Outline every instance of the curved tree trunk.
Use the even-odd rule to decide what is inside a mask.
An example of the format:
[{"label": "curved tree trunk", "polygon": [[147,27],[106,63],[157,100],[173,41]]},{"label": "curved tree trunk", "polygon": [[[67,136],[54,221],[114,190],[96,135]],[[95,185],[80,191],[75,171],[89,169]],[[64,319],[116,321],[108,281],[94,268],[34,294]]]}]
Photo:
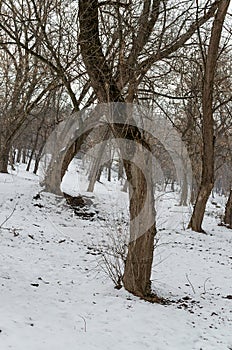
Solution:
[{"label": "curved tree trunk", "polygon": [[[131,156],[131,162],[128,161],[123,149],[119,147],[128,180],[130,184],[129,188],[130,196],[130,239],[123,280],[125,288],[132,293],[139,296],[144,297],[151,293],[151,284],[150,280],[153,255],[154,236],[156,232],[155,227],[155,217],[153,187],[152,180],[148,187],[147,180],[142,172],[133,162],[133,152]],[[98,17],[98,0],[80,0],[79,5],[80,37],[81,50],[83,59],[94,90],[98,98],[99,102],[107,103],[112,102],[123,102],[121,92],[113,78],[112,73],[106,62],[101,46],[99,38]],[[126,124],[116,127],[113,131],[114,137],[126,138],[125,129],[127,122],[127,115],[123,114],[125,107],[121,115],[113,116],[113,120],[120,120]],[[143,159],[144,171],[151,175],[151,168],[149,168],[145,159]],[[152,222],[148,228],[144,229],[144,223]]]},{"label": "curved tree trunk", "polygon": [[67,169],[71,161],[79,150],[81,145],[81,141],[78,139],[73,143],[66,149],[64,149],[59,153],[54,152],[54,153],[47,169],[46,172],[44,180],[41,185],[43,186],[45,191],[58,195],[62,195],[62,192],[60,188],[61,183]]},{"label": "curved tree trunk", "polygon": [[[47,153],[52,155],[52,156],[46,171],[45,177],[41,185],[44,186],[45,191],[46,191],[59,195],[63,194],[62,193],[60,188],[61,182],[67,170],[69,165],[75,156],[81,149],[84,143],[85,144],[87,139],[90,134],[94,129],[99,128],[100,132],[106,127],[99,124],[98,120],[95,114],[96,110],[93,110],[89,117],[84,121],[80,128],[78,128],[74,120],[74,125],[72,126],[73,122],[71,117],[71,121],[67,120],[67,125],[64,125],[58,133],[58,136],[54,133],[52,142],[51,143],[55,145],[52,149],[44,150],[45,155]],[[100,141],[94,138],[92,147]],[[72,130],[75,130],[76,135],[73,134]]]}]

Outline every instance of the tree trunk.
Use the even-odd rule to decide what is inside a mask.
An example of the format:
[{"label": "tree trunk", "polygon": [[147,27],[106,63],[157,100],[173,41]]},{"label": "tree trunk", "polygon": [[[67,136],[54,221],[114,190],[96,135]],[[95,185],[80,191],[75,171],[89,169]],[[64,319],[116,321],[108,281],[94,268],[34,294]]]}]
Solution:
[{"label": "tree trunk", "polygon": [[111,181],[111,167],[112,169],[113,160],[112,159],[108,161],[107,164],[107,179],[110,183]]},{"label": "tree trunk", "polygon": [[202,228],[202,223],[207,202],[214,185],[214,130],[213,107],[213,90],[219,46],[223,24],[230,1],[226,0],[222,0],[219,5],[217,13],[216,13],[212,28],[208,51],[205,63],[205,70],[203,80],[202,107],[203,113],[202,130],[203,144],[202,167],[202,173],[201,182],[194,209],[189,225],[189,228],[197,232],[205,232]]},{"label": "tree trunk", "polygon": [[99,178],[99,173],[101,174],[102,169],[101,162],[102,157],[102,153],[105,148],[105,144],[101,144],[96,158],[93,160],[89,176],[89,184],[87,190],[87,192],[92,192],[94,191],[94,187],[96,182]]},{"label": "tree trunk", "polygon": [[128,182],[129,181],[125,180],[122,190],[122,192],[127,192],[128,186]]},{"label": "tree trunk", "polygon": [[37,131],[35,141],[33,145],[33,147],[31,151],[30,158],[29,156],[29,161],[27,166],[26,171],[29,171],[30,169],[31,163],[33,159],[34,155],[36,151],[37,146],[39,137],[39,133],[41,129],[41,125]]},{"label": "tree trunk", "polygon": [[[60,188],[61,182],[67,170],[69,165],[76,154],[80,151],[81,147],[86,141],[91,132],[97,127],[104,129],[104,126],[99,126],[97,122],[98,120],[98,113],[95,108],[88,116],[83,123],[79,124],[76,116],[71,117],[61,124],[59,125],[59,129],[54,133],[49,138],[46,143],[48,150],[44,149],[44,153],[52,154],[49,165],[48,165],[45,177],[41,185],[45,187],[45,191],[51,192],[55,194],[62,194]],[[78,116],[81,118],[81,115]]]},{"label": "tree trunk", "polygon": [[224,220],[224,222],[228,227],[232,229],[232,190],[231,188],[227,203],[226,204]]},{"label": "tree trunk", "polygon": [[48,192],[58,195],[62,195],[62,192],[60,188],[61,182],[61,169],[60,164],[62,164],[62,157],[56,157],[56,159],[50,162],[48,170],[46,171],[46,175],[44,180],[41,184],[44,188],[45,191]]},{"label": "tree trunk", "polygon": [[199,188],[200,186],[197,181],[195,177],[194,178],[194,174],[193,176],[191,190],[190,202],[193,206],[196,202],[197,194],[199,192]]},{"label": "tree trunk", "polygon": [[90,177],[89,175],[90,180],[87,191],[89,192],[93,192],[94,190],[95,183],[100,180],[101,173],[103,168],[101,162],[103,157],[106,150],[107,145],[106,140],[108,140],[110,136],[111,132],[108,126],[107,126],[103,129],[99,129],[101,135],[97,135],[95,139],[93,140],[95,145],[95,143],[99,143],[98,146],[98,150],[96,158],[93,161],[92,168],[91,166]]},{"label": "tree trunk", "polygon": [[17,156],[16,161],[18,163],[20,163],[21,159],[22,151],[21,147],[19,147],[17,152]]},{"label": "tree trunk", "polygon": [[4,144],[0,146],[0,173],[8,173],[8,165],[10,149],[10,144]]},{"label": "tree trunk", "polygon": [[31,151],[31,152],[28,163],[26,169],[27,172],[29,172],[32,160],[33,160],[35,150],[34,147]]},{"label": "tree trunk", "polygon": [[183,181],[181,189],[181,195],[180,204],[178,205],[183,206],[187,206],[188,194],[188,186],[187,179],[187,175],[184,171]]},{"label": "tree trunk", "polygon": [[37,154],[36,154],[34,167],[33,172],[34,174],[38,174],[37,173],[39,167],[39,164],[41,157],[44,145],[41,145]]},{"label": "tree trunk", "polygon": [[26,162],[27,155],[27,151],[24,147],[23,149],[22,152],[22,163],[25,164],[26,164],[27,160]]},{"label": "tree trunk", "polygon": [[15,152],[11,147],[9,154],[9,162],[12,170],[15,171],[15,165],[14,167],[15,163]]},{"label": "tree trunk", "polygon": [[[129,189],[130,205],[129,209],[130,213],[130,240],[123,279],[124,286],[127,290],[135,295],[142,297],[151,296],[151,280],[150,282],[153,258],[154,246],[154,238],[156,233],[155,218],[153,183],[151,177],[151,170],[144,158],[143,166],[143,171],[132,162],[124,161],[126,173],[129,180]],[[142,155],[140,159],[141,162]]]},{"label": "tree trunk", "polygon": [[121,159],[119,159],[118,162],[118,181],[123,178],[123,163]]}]

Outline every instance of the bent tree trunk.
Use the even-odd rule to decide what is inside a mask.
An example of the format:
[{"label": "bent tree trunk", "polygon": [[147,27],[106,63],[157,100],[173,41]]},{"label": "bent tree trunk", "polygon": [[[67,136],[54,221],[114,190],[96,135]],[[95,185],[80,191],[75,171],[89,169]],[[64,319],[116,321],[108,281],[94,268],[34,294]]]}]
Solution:
[{"label": "bent tree trunk", "polygon": [[[62,195],[62,192],[60,188],[61,182],[69,165],[71,161],[80,149],[81,145],[83,141],[83,135],[79,138],[68,147],[61,152],[59,153],[54,152],[46,173],[44,181],[42,184],[47,192],[53,193],[57,195]],[[64,147],[67,146],[64,143]]]},{"label": "bent tree trunk", "polygon": [[[96,111],[95,107],[80,127],[75,116],[71,116],[61,125],[60,125],[58,130],[55,130],[47,141],[43,153],[44,156],[51,154],[46,169],[45,178],[41,184],[44,188],[44,190],[58,195],[62,195],[60,187],[63,178],[67,170],[69,165],[75,156],[81,149],[82,145],[88,143],[87,141],[88,137],[94,129],[99,128],[99,133],[105,130],[105,126],[99,126],[98,119],[98,114]],[[100,140],[93,139],[93,143],[90,147],[94,147]]]},{"label": "bent tree trunk", "polygon": [[225,211],[224,222],[228,227],[232,229],[232,190],[231,188],[230,192],[226,205]]},{"label": "bent tree trunk", "polygon": [[202,167],[202,173],[201,182],[195,205],[193,213],[188,227],[197,232],[205,232],[202,228],[202,223],[207,202],[214,185],[214,130],[213,107],[213,90],[219,46],[223,24],[230,1],[226,0],[222,0],[220,3],[213,23],[207,56],[206,55],[205,70],[203,80],[202,105],[203,114],[202,129],[203,146]]}]

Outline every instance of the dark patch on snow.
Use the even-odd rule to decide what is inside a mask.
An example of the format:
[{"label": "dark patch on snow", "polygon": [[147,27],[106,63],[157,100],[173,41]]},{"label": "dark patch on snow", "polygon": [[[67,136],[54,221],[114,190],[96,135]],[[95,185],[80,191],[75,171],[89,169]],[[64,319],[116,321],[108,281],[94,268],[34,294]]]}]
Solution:
[{"label": "dark patch on snow", "polygon": [[76,216],[78,216],[80,219],[93,221],[94,219],[104,220],[103,218],[99,216],[99,212],[96,208],[96,206],[93,202],[92,197],[90,198],[86,196],[81,195],[74,197],[68,194],[64,193],[64,196],[68,205],[72,208]]}]

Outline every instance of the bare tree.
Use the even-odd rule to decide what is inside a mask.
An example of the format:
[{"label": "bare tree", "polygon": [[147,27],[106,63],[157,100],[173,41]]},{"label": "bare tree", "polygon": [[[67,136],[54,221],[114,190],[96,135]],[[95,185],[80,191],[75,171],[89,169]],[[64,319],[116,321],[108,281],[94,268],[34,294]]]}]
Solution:
[{"label": "bare tree", "polygon": [[[197,22],[193,22],[184,33],[180,30],[176,34],[175,38],[168,42],[168,25],[164,15],[162,25],[160,25],[160,16],[162,12],[166,14],[166,2],[156,1],[144,1],[142,11],[138,14],[134,7],[127,6],[132,21],[133,33],[129,50],[123,33],[121,9],[119,3],[116,3],[119,33],[119,51],[118,68],[115,75],[104,53],[104,47],[100,39],[99,14],[99,4],[97,0],[79,1],[80,38],[81,52],[93,88],[100,102],[133,102],[139,85],[154,63],[169,56],[180,48],[193,34],[200,24],[204,23],[213,15],[218,6],[218,2],[214,3],[210,9]],[[129,189],[134,191],[130,201],[130,216],[132,221],[141,211],[141,203],[145,202],[145,197],[149,196],[149,203],[144,220],[152,219],[153,225],[141,236],[137,238],[135,233],[139,227],[134,227],[131,220],[130,233],[131,239],[129,246],[123,281],[126,289],[137,295],[145,297],[151,293],[150,279],[153,256],[153,250],[154,238],[156,233],[153,189],[151,177],[148,186],[141,171],[133,162],[133,158],[135,150],[131,150],[131,161],[127,161],[123,154],[123,150],[120,149],[127,177],[130,184]],[[129,125],[127,129],[114,128],[113,132],[116,137],[131,138]],[[138,130],[132,138],[139,143],[143,143],[148,150],[150,150],[150,144]],[[114,110],[115,115],[127,125],[127,121],[131,116],[125,111]],[[150,173],[149,162],[143,155],[144,172]],[[149,52],[150,48],[153,44],[153,52],[149,55],[144,55],[144,49]],[[152,36],[156,24],[160,36]],[[176,24],[175,18],[170,19],[172,25]],[[187,17],[183,19],[182,26]],[[136,15],[137,20],[133,21]]]},{"label": "bare tree", "polygon": [[0,53],[1,57],[0,70],[1,78],[0,92],[1,96],[0,109],[1,128],[0,133],[0,172],[7,172],[7,168],[10,149],[13,145],[13,141],[16,137],[31,111],[45,98],[48,92],[53,87],[48,75],[44,76],[44,70],[38,59],[32,58],[30,54],[26,52],[19,46],[12,46],[7,43],[7,38],[2,36],[2,42],[0,42]]},{"label": "bare tree", "polygon": [[216,70],[219,47],[223,25],[230,1],[228,0],[222,0],[219,5],[212,27],[208,50],[206,56],[203,58],[205,63],[204,66],[204,70],[202,98],[202,134],[203,142],[202,165],[202,169],[201,182],[193,213],[188,227],[198,232],[203,232],[202,225],[206,204],[214,185],[214,147],[215,141],[213,111],[213,102],[214,80]]}]

